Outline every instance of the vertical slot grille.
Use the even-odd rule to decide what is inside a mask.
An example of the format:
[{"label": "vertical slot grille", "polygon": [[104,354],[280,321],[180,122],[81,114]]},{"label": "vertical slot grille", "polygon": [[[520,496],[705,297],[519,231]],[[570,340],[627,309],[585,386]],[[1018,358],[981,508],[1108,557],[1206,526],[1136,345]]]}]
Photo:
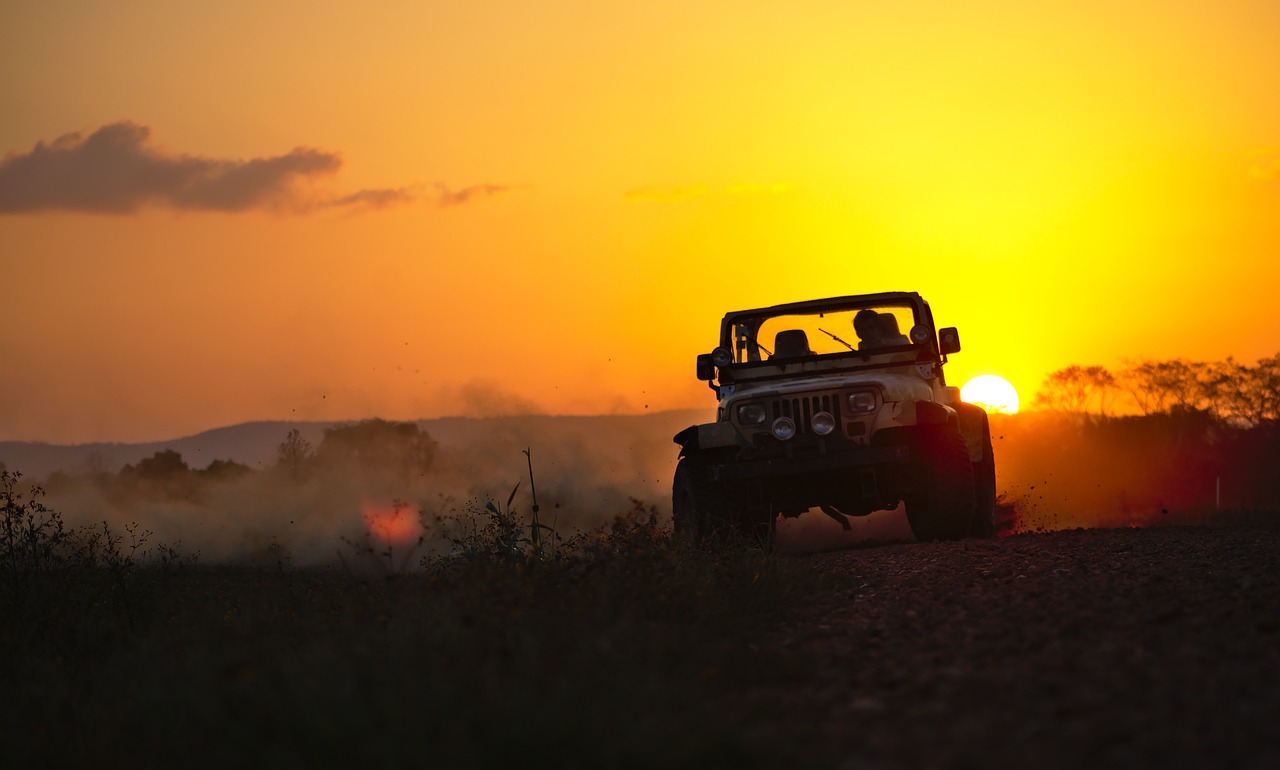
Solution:
[{"label": "vertical slot grille", "polygon": [[814,414],[824,411],[833,414],[838,430],[841,423],[839,400],[833,393],[784,399],[776,399],[771,402],[772,419],[787,417],[793,420],[796,426],[797,434],[808,434],[812,432],[812,418]]}]

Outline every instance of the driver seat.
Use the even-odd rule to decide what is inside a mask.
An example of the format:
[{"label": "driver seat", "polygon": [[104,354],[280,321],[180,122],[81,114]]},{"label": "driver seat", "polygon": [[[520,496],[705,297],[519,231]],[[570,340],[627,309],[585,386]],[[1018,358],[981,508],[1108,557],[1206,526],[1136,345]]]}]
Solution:
[{"label": "driver seat", "polygon": [[779,331],[775,337],[774,356],[780,358],[792,358],[812,355],[806,332],[799,329]]}]

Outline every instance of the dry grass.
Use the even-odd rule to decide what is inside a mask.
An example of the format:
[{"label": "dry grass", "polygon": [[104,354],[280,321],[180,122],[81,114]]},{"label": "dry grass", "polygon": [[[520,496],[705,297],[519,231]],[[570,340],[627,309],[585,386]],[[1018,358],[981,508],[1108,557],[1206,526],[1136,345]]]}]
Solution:
[{"label": "dry grass", "polygon": [[110,570],[53,564],[23,569],[23,595],[8,593],[0,636],[0,764],[6,766],[109,765],[272,766],[612,767],[785,765],[810,759],[753,737],[759,707],[736,704],[731,694],[788,677],[796,664],[756,646],[792,611],[820,592],[819,578],[789,560],[733,543],[712,551],[694,551],[670,539],[651,510],[639,505],[605,527],[552,547],[513,540],[500,515],[448,556],[428,559],[419,571],[363,580],[342,569],[251,569],[128,560],[126,591]]}]

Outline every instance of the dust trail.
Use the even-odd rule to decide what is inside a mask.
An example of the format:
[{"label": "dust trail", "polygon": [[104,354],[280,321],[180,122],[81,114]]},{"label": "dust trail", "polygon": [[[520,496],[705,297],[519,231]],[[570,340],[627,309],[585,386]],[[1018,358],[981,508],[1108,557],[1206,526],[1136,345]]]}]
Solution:
[{"label": "dust trail", "polygon": [[[487,498],[505,508],[509,495],[515,515],[526,521],[532,506],[525,449],[531,450],[542,521],[565,535],[606,522],[642,501],[670,520],[670,485],[678,452],[671,435],[710,416],[699,410],[630,416],[449,418],[407,424],[419,454],[405,460],[405,446],[352,445],[341,451],[325,446],[328,424],[296,424],[308,461],[291,467],[280,455],[290,423],[251,426],[252,441],[238,446],[224,430],[211,432],[212,443],[178,442],[185,453],[171,475],[126,474],[97,453],[47,477],[48,503],[73,525],[136,523],[153,533],[152,542],[178,546],[206,562],[267,562],[287,557],[297,564],[330,564],[353,541],[403,553],[420,537],[439,540],[438,518],[478,512]],[[1043,413],[993,418],[998,487],[1005,503],[1016,507],[1018,531],[1209,522],[1217,510],[1273,507],[1280,494],[1272,468],[1280,450],[1280,431],[1225,432],[1223,427],[1189,418],[1123,419],[1098,424]],[[779,546],[785,553],[832,549],[865,542],[911,540],[902,508],[853,519],[849,533],[817,511],[779,523]],[[233,461],[242,456],[245,466],[207,459],[214,452]],[[165,453],[148,444],[156,466]],[[149,462],[134,455],[135,471]]]},{"label": "dust trail", "polygon": [[[541,520],[565,535],[606,522],[641,501],[670,516],[670,483],[678,451],[670,436],[707,416],[700,412],[665,412],[641,416],[452,418],[414,423],[384,423],[380,437],[339,447],[326,432],[333,425],[299,430],[292,463],[281,448],[288,436],[286,423],[264,449],[262,439],[238,451],[247,459],[258,458],[256,470],[229,458],[204,469],[183,465],[190,458],[163,450],[124,469],[74,468],[48,476],[47,503],[75,527],[106,522],[119,530],[131,522],[152,533],[152,542],[178,546],[181,551],[198,554],[201,563],[265,563],[286,558],[297,564],[331,564],[354,543],[404,550],[425,536],[425,549],[438,542],[438,519],[478,512],[488,498],[505,508],[514,488],[511,509],[526,521],[532,506],[526,449],[530,450]],[[397,437],[392,424],[405,428]],[[218,448],[229,449],[223,435]]]}]

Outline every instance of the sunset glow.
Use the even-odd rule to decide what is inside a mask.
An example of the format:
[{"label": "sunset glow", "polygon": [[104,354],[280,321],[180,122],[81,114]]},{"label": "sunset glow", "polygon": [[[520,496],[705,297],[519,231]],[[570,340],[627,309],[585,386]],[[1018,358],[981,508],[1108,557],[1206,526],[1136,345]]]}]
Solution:
[{"label": "sunset glow", "polygon": [[417,511],[403,503],[384,505],[367,502],[362,505],[362,517],[368,533],[374,539],[381,544],[393,546],[413,545],[422,534],[423,530]]},{"label": "sunset glow", "polygon": [[8,373],[0,382],[0,438],[63,442],[160,440],[248,420],[392,419],[527,412],[597,414],[714,407],[712,393],[692,376],[694,357],[711,349],[725,311],[825,296],[917,290],[930,301],[940,326],[958,326],[965,348],[948,365],[948,380],[960,383],[994,368],[1026,390],[1070,363],[1115,367],[1128,357],[1252,360],[1275,353],[1280,326],[1272,295],[1280,273],[1280,4],[1272,2],[970,3],[576,2],[222,2],[17,2],[0,12],[0,242],[8,311],[0,335]]},{"label": "sunset glow", "polygon": [[972,379],[961,388],[961,396],[963,401],[983,407],[990,413],[1014,414],[1019,410],[1020,400],[1017,392],[1013,385],[1006,380],[996,375],[982,375]]}]

